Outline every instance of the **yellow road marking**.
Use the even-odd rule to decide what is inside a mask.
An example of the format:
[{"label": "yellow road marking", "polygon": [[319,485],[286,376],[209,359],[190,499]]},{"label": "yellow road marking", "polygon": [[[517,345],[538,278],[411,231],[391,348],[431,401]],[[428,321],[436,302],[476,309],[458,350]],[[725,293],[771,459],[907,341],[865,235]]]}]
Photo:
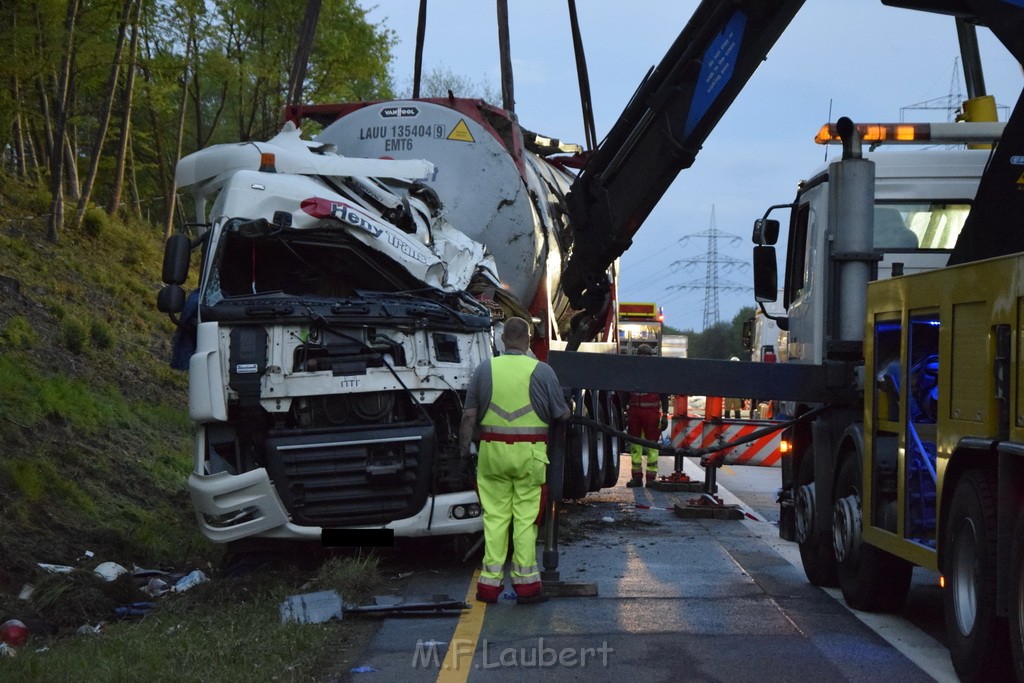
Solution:
[{"label": "yellow road marking", "polygon": [[437,679],[438,683],[466,683],[472,668],[472,659],[482,630],[487,604],[475,601],[476,586],[480,571],[479,567],[474,573],[469,586],[465,601],[473,606],[469,610],[462,613],[451,640]]}]

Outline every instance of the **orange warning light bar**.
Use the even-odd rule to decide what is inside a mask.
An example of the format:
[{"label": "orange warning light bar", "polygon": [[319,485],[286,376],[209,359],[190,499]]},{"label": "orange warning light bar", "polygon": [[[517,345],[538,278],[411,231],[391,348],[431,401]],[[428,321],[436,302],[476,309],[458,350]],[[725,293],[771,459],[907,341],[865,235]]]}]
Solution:
[{"label": "orange warning light bar", "polygon": [[[881,143],[885,142],[894,143],[903,143],[922,142],[930,140],[930,124],[905,124],[901,123],[877,124],[856,124],[856,127],[864,143]],[[832,144],[841,142],[834,123],[830,123],[822,126],[815,138],[815,142],[819,144]]]},{"label": "orange warning light bar", "polygon": [[[856,128],[861,137],[862,142],[872,145],[887,144],[947,144],[951,145],[998,141],[1006,124],[1000,122],[992,123],[963,122],[959,123],[856,123]],[[841,144],[841,140],[837,132],[835,123],[829,123],[822,126],[815,137],[816,144]]]}]

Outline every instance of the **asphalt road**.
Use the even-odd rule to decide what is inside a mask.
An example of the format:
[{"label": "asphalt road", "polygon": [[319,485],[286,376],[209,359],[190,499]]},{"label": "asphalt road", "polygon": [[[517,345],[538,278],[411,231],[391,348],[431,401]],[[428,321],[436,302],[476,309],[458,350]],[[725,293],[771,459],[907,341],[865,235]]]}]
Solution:
[{"label": "asphalt road", "polygon": [[456,617],[387,618],[348,676],[349,680],[472,681],[484,680],[695,681],[902,681],[955,680],[945,647],[926,633],[942,615],[936,592],[924,579],[916,581],[911,603],[935,604],[904,616],[857,615],[844,606],[838,593],[809,586],[800,567],[796,546],[777,539],[774,495],[779,471],[736,467],[719,472],[720,496],[750,513],[741,520],[682,519],[673,512],[674,503],[695,495],[625,488],[622,484],[562,507],[559,573],[563,581],[596,585],[597,597],[557,598],[541,605],[517,606],[509,590],[499,604],[486,606],[473,601],[473,573],[480,559],[462,562],[463,551],[422,542],[399,559],[402,596],[445,596],[468,599],[472,607]]}]

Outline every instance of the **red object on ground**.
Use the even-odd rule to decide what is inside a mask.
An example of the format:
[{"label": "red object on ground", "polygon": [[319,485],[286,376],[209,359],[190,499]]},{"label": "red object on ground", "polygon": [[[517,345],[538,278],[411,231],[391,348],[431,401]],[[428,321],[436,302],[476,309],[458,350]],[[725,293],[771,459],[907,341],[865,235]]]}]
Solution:
[{"label": "red object on ground", "polygon": [[17,647],[22,645],[28,640],[29,632],[24,623],[18,620],[13,619],[0,624],[0,640],[13,647]]}]

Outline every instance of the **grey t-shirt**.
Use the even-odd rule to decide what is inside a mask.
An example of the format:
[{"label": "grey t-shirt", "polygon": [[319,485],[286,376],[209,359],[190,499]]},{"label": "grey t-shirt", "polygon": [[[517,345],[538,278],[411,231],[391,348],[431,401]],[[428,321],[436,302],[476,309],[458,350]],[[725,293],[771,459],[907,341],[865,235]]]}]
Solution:
[{"label": "grey t-shirt", "polygon": [[[563,397],[561,386],[553,369],[547,364],[539,360],[531,375],[529,391],[531,405],[539,418],[549,425],[569,409]],[[477,409],[479,418],[490,404],[493,384],[490,359],[476,369],[468,384],[465,408]],[[507,355],[526,355],[517,351],[507,351]]]}]

